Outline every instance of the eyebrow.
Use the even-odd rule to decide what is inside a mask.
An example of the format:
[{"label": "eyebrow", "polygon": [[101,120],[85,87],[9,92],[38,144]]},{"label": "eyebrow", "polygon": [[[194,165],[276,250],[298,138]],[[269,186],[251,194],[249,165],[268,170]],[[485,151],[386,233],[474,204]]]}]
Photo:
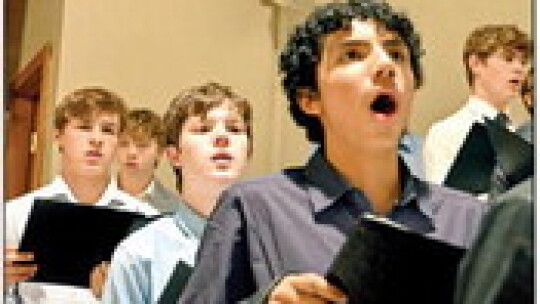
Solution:
[{"label": "eyebrow", "polygon": [[402,40],[398,38],[395,38],[393,39],[384,40],[382,43],[382,44],[387,47],[406,47],[406,45]]},{"label": "eyebrow", "polygon": [[[245,122],[244,119],[235,117],[227,117],[223,120],[227,123],[236,123],[238,122],[243,123]],[[220,121],[223,119],[219,119],[209,118],[208,117],[202,118],[201,116],[200,121],[201,122],[211,122]]]},{"label": "eyebrow", "polygon": [[369,42],[368,40],[358,39],[347,39],[349,40],[344,40],[337,44],[339,46],[369,46]]},{"label": "eyebrow", "polygon": [[118,122],[114,122],[104,121],[105,122],[101,122],[100,125],[102,126],[111,127],[115,127],[119,125],[119,123]]},{"label": "eyebrow", "polygon": [[[347,39],[349,40],[344,40],[339,43],[338,42],[338,46],[346,46],[344,47],[353,46],[369,46],[370,43],[369,40],[357,39]],[[393,38],[391,39],[387,39],[382,41],[381,44],[386,47],[406,47],[406,45],[401,39],[397,38]]]}]

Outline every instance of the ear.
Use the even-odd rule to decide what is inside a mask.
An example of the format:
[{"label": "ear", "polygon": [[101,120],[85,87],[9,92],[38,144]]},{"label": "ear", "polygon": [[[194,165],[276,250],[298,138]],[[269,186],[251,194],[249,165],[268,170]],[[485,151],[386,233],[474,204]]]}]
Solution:
[{"label": "ear", "polygon": [[321,113],[321,103],[320,99],[319,94],[308,90],[300,90],[298,93],[298,103],[300,108],[305,114],[318,117]]},{"label": "ear", "polygon": [[55,128],[53,132],[54,132],[54,138],[58,147],[59,152],[61,152],[63,151],[63,147],[61,143],[60,138],[62,134],[62,131]]},{"label": "ear", "polygon": [[181,167],[181,163],[182,157],[180,148],[176,146],[169,146],[165,147],[164,152],[172,167],[177,168]]},{"label": "ear", "polygon": [[469,67],[473,75],[475,75],[478,73],[478,69],[484,66],[485,64],[484,60],[477,55],[475,54],[471,54],[467,60]]}]

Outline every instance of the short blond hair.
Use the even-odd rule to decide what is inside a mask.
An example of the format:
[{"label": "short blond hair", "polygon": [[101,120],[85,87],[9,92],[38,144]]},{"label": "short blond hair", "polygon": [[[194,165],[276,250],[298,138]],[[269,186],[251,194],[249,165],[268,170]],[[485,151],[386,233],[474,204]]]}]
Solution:
[{"label": "short blond hair", "polygon": [[58,130],[63,130],[70,119],[74,118],[85,119],[90,117],[96,112],[100,113],[101,112],[113,114],[118,114],[120,118],[120,130],[122,131],[125,125],[125,117],[127,110],[123,99],[116,94],[104,88],[98,87],[86,87],[74,91],[66,95],[55,109],[54,120],[54,127]]},{"label": "short blond hair", "polygon": [[139,108],[130,110],[126,117],[126,124],[123,133],[124,134],[137,141],[150,141],[155,138],[159,148],[164,148],[166,143],[165,135],[162,120],[156,113],[151,110],[143,108]]},{"label": "short blond hair", "polygon": [[466,41],[463,55],[463,59],[466,70],[466,74],[469,85],[472,85],[473,77],[468,61],[471,55],[475,55],[482,60],[487,58],[501,48],[505,50],[517,50],[523,52],[526,60],[530,59],[532,48],[532,44],[528,37],[528,35],[522,31],[515,25],[485,25],[474,30],[469,36]]}]

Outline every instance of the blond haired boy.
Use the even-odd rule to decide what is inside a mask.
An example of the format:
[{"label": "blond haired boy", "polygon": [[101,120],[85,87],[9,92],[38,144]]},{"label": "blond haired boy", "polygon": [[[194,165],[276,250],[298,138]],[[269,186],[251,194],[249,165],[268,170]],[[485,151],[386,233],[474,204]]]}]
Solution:
[{"label": "blond haired boy", "polygon": [[[111,181],[111,167],[117,147],[118,137],[124,126],[126,108],[124,102],[118,95],[103,88],[91,87],[76,90],[66,95],[56,109],[54,118],[55,138],[58,144],[60,159],[60,173],[47,185],[6,203],[6,280],[7,284],[20,282],[20,294],[25,303],[91,303],[97,301],[88,289],[50,284],[21,282],[34,276],[39,265],[17,266],[17,262],[33,262],[33,253],[20,253],[17,249],[21,240],[35,199],[40,198],[51,198],[68,203],[85,204],[138,212],[149,215],[158,214],[154,208],[137,200],[119,189]],[[80,229],[90,229],[93,227],[80,227]]]}]

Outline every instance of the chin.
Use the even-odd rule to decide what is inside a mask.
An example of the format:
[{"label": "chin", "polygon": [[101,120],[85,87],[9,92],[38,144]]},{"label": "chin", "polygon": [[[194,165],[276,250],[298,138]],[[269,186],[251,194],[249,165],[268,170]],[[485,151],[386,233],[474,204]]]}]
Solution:
[{"label": "chin", "polygon": [[90,178],[94,178],[98,177],[109,176],[110,172],[108,170],[101,168],[84,168],[84,169],[79,172],[81,172],[80,175],[83,176]]},{"label": "chin", "polygon": [[213,172],[210,174],[210,178],[213,180],[218,181],[228,182],[235,181],[239,176],[236,172],[226,171],[219,171],[217,172]]}]

